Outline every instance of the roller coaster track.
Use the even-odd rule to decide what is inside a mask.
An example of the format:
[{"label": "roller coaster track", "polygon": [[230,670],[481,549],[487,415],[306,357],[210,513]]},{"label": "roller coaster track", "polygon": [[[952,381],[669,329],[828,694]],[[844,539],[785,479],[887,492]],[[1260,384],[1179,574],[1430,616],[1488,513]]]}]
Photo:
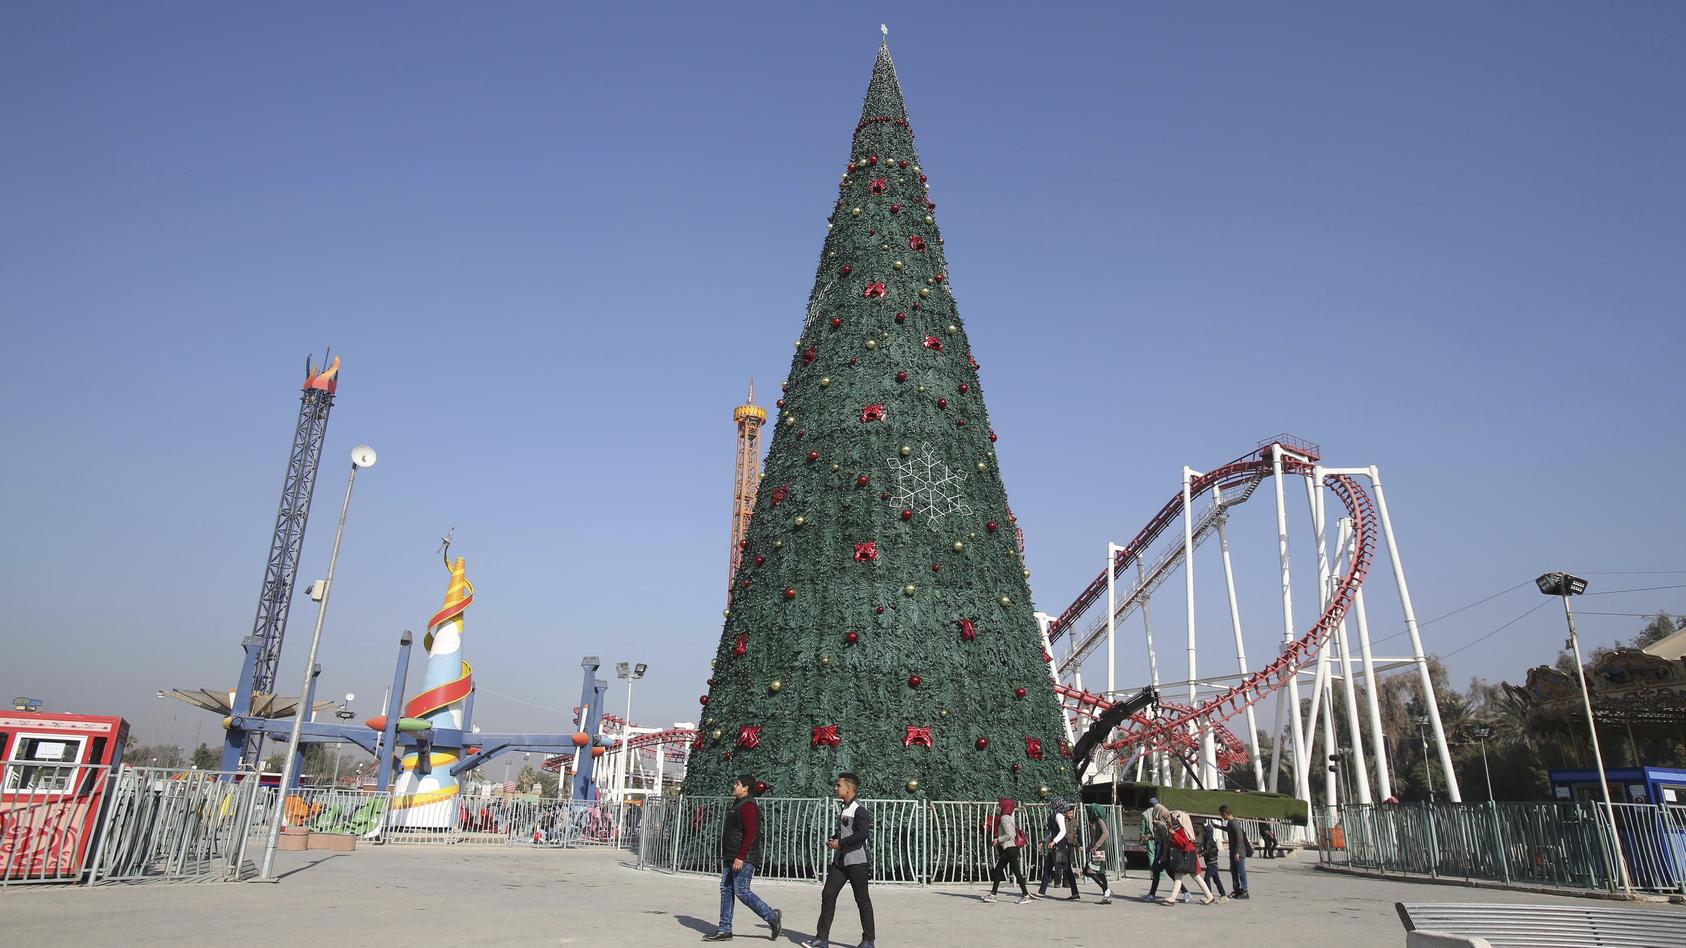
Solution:
[{"label": "roller coaster track", "polygon": [[[1134,755],[1165,750],[1182,755],[1201,731],[1210,730],[1220,746],[1220,769],[1226,756],[1232,763],[1248,759],[1244,749],[1224,724],[1287,684],[1300,670],[1310,664],[1346,615],[1373,562],[1380,528],[1374,502],[1356,480],[1344,474],[1329,474],[1322,481],[1344,506],[1353,524],[1353,556],[1315,624],[1297,639],[1286,644],[1274,661],[1196,707],[1161,703],[1158,714],[1137,713],[1119,727],[1119,736],[1105,746]],[[1245,498],[1274,468],[1269,443],[1260,450],[1190,479],[1190,500],[1216,489]],[[1115,557],[1111,567],[1114,576],[1136,560],[1182,513],[1183,499],[1180,491]],[[1108,577],[1104,570],[1048,628],[1052,642],[1104,593]],[[1055,690],[1068,710],[1092,716],[1111,704],[1105,698],[1060,685]],[[1282,473],[1310,477],[1317,471],[1311,462],[1285,452],[1281,460]],[[1152,585],[1142,582],[1133,598],[1139,599]],[[1091,635],[1079,649],[1092,648],[1097,636]],[[1179,545],[1170,563],[1180,562],[1183,551]],[[1213,507],[1220,517],[1223,503]]]}]

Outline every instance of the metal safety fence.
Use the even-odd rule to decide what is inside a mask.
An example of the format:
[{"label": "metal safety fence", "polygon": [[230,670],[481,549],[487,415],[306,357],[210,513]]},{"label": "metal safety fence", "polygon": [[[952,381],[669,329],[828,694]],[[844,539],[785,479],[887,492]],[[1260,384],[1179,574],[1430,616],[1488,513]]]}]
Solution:
[{"label": "metal safety fence", "polygon": [[1614,891],[1621,888],[1621,862],[1625,862],[1632,888],[1645,891],[1686,893],[1686,808],[1659,804],[1616,804],[1614,827],[1602,803],[1493,803],[1345,805],[1338,807],[1332,819],[1326,810],[1316,811],[1320,862],[1335,866],[1536,886]]},{"label": "metal safety fence", "polygon": [[[990,828],[998,804],[984,801],[861,800],[873,817],[869,854],[873,882],[918,885],[989,880],[997,858]],[[713,875],[721,873],[726,858],[719,843],[725,814],[732,801],[727,798],[677,798],[646,801],[643,820],[646,828],[637,845],[639,867],[664,871]],[[757,799],[763,863],[756,866],[759,878],[819,880],[833,855],[825,844],[834,832],[838,803],[831,799]],[[1041,803],[1020,805],[1016,815],[1027,842],[1022,855],[1022,867],[1028,881],[1041,881],[1049,807]],[[1108,841],[1102,848],[1101,868],[1113,879],[1123,875],[1122,824],[1133,819],[1118,808],[1107,808]],[[1077,827],[1085,848],[1092,845],[1087,825]],[[1082,872],[1085,849],[1075,854],[1077,872]]]},{"label": "metal safety fence", "polygon": [[73,881],[82,875],[112,774],[105,766],[8,763],[0,766],[0,886],[28,883]]},{"label": "metal safety fence", "polygon": [[243,879],[255,871],[246,856],[257,788],[255,781],[235,782],[230,774],[208,771],[120,767],[108,784],[109,790],[88,870],[88,883],[156,881],[217,881]]}]

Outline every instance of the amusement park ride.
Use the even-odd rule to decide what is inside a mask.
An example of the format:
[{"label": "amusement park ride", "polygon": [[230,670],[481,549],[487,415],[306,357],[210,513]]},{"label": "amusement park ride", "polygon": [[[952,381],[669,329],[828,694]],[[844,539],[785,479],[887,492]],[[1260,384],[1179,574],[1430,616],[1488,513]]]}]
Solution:
[{"label": "amusement park ride", "polygon": [[[1288,752],[1295,797],[1310,803],[1312,772],[1324,770],[1323,800],[1332,806],[1344,790],[1325,760],[1347,748],[1337,744],[1337,685],[1356,803],[1392,797],[1392,782],[1383,740],[1377,675],[1415,667],[1449,798],[1461,799],[1378,468],[1324,466],[1319,446],[1283,434],[1208,472],[1183,469],[1181,488],[1126,545],[1108,544],[1105,569],[1057,616],[1038,614],[1051,656],[1050,683],[1067,711],[1067,738],[1085,748],[1083,780],[1132,778],[1219,790],[1228,771],[1250,764],[1258,788],[1276,791]],[[402,748],[400,795],[415,795],[418,813],[455,792],[456,778],[504,753],[544,753],[546,770],[571,770],[574,799],[597,797],[596,763],[608,754],[609,797],[660,793],[681,777],[695,727],[641,728],[602,710],[607,682],[597,678],[598,659],[588,656],[572,734],[480,734],[473,729],[474,676],[460,655],[462,613],[472,601],[472,588],[447,556],[453,588],[427,635],[429,670],[423,692],[404,701],[411,635],[403,634],[387,708],[366,724],[301,723],[300,741],[352,742],[376,756],[378,787],[393,786],[394,760]],[[320,371],[309,364],[253,636],[247,637],[240,684],[229,700],[224,770],[233,770],[262,739],[292,730],[286,718],[252,712],[284,705],[314,707],[315,670],[302,702],[286,702],[270,693],[327,419],[337,385],[339,360]],[[1258,669],[1248,666],[1227,525],[1234,510],[1251,499],[1268,478],[1273,484],[1283,634],[1277,655]],[[1198,672],[1194,554],[1213,535],[1218,538],[1237,672],[1215,675]],[[1412,652],[1400,659],[1374,656],[1363,590],[1384,543]],[[1317,615],[1307,627],[1295,625],[1287,508],[1290,478],[1300,480],[1309,511],[1316,563]],[[1187,678],[1163,682],[1150,613],[1151,597],[1180,567],[1184,577]],[[731,550],[735,557],[754,502],[764,410],[755,404],[750,399],[732,412],[737,434]],[[1118,625],[1135,613],[1142,615],[1148,681],[1131,690],[1118,687]],[[1275,694],[1273,735],[1289,731],[1267,762],[1259,755],[1257,706]],[[1083,666],[1105,646],[1106,688],[1099,692],[1084,690]],[[1332,494],[1342,507],[1330,537],[1327,501]],[[1083,622],[1104,597],[1104,612]],[[1244,737],[1228,725],[1244,721]]]}]

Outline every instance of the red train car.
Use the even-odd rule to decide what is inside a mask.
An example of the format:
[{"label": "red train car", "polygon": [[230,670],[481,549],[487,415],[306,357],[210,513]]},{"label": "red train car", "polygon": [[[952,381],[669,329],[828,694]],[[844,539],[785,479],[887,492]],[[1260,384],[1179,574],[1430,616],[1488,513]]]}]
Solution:
[{"label": "red train car", "polygon": [[0,713],[0,883],[18,881],[68,881],[82,873],[114,766],[121,762],[130,730],[124,718],[57,713],[16,711]]}]

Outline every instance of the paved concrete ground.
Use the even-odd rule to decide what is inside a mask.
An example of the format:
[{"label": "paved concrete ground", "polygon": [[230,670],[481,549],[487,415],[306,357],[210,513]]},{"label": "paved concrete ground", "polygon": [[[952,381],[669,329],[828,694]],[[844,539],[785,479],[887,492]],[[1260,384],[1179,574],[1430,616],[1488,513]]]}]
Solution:
[{"label": "paved concrete ground", "polygon": [[[345,853],[278,853],[279,884],[202,884],[111,886],[96,888],[12,887],[0,891],[0,945],[156,946],[246,944],[689,946],[714,929],[718,910],[718,884],[708,879],[634,870],[623,853],[597,850],[554,851],[511,848],[385,846]],[[1114,884],[1117,902],[1101,907],[1090,883],[1083,902],[979,903],[977,886],[877,887],[874,892],[880,946],[967,946],[1274,945],[1403,946],[1405,936],[1391,904],[1396,901],[1563,902],[1602,905],[1564,897],[1353,878],[1314,870],[1314,858],[1250,862],[1252,900],[1207,906],[1191,904],[1169,908],[1137,901],[1148,885],[1140,873]],[[759,882],[756,890],[785,913],[787,945],[812,936],[820,890],[812,884]],[[832,934],[845,946],[858,942],[858,921],[846,888]],[[766,937],[767,928],[739,905],[736,943]],[[1662,904],[1654,911],[1686,911]]]}]

